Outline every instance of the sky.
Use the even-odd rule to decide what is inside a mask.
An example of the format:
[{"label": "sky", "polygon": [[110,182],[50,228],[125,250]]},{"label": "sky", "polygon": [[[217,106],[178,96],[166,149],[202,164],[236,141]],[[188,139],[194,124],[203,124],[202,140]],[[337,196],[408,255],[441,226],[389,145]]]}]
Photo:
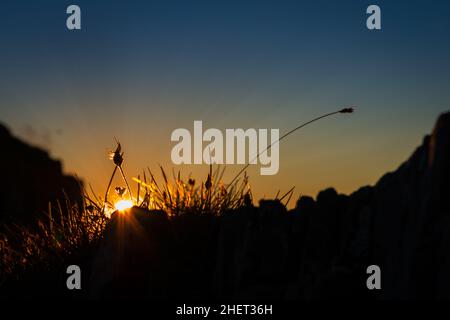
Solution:
[{"label": "sky", "polygon": [[[325,119],[289,136],[280,146],[280,170],[276,176],[260,176],[258,166],[251,166],[248,173],[255,198],[270,198],[295,186],[295,195],[315,195],[320,190],[332,186],[342,193],[350,193],[363,185],[374,184],[385,172],[395,170],[421,142],[424,135],[430,132],[438,115],[450,108],[450,2],[444,1],[210,1],[7,1],[0,2],[0,122],[6,125],[19,137],[49,150],[51,156],[62,160],[65,172],[76,174],[102,195],[113,167],[106,154],[115,147],[115,138],[122,143],[125,154],[125,171],[129,177],[136,176],[147,166],[156,171],[160,163],[169,171],[174,169],[201,179],[206,178],[208,167],[201,165],[174,165],[171,160],[171,132],[179,127],[193,130],[193,120],[202,120],[204,128],[278,128],[281,134],[314,117],[351,105],[357,106],[355,114]],[[69,31],[66,27],[66,7],[76,3],[81,9],[82,30]],[[376,3],[381,9],[382,29],[373,31],[366,29],[366,7]],[[226,169],[225,182],[243,167],[230,164]]]}]

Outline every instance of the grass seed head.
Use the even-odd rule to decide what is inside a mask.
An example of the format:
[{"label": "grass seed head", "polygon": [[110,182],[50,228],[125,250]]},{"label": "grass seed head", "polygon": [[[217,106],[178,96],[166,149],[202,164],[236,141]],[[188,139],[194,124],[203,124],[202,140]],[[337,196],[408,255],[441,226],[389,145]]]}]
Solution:
[{"label": "grass seed head", "polygon": [[354,111],[354,107],[350,107],[348,108],[344,108],[339,111],[341,113],[353,113]]}]

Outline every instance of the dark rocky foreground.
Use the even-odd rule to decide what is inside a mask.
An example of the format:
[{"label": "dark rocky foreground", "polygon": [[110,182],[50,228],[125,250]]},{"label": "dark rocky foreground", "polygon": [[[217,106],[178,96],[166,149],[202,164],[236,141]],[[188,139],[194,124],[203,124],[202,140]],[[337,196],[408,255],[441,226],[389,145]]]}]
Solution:
[{"label": "dark rocky foreground", "polygon": [[[396,171],[384,175],[375,186],[362,188],[350,195],[340,195],[333,189],[323,190],[316,198],[302,197],[294,210],[289,211],[277,201],[261,201],[258,207],[249,206],[229,212],[220,217],[208,215],[187,214],[169,220],[163,212],[135,208],[124,214],[116,213],[108,224],[102,246],[78,252],[64,260],[47,261],[48,265],[32,270],[22,276],[21,280],[0,284],[0,297],[115,298],[183,299],[183,301],[197,299],[276,299],[383,299],[450,298],[450,112],[440,117],[431,135],[424,138],[423,143]],[[38,194],[28,198],[20,192],[2,189],[1,196],[18,197],[13,203],[37,206],[39,201],[53,197],[54,189],[41,186],[63,186],[66,178],[61,175],[59,163],[50,162],[41,151],[28,149],[14,142],[15,151],[0,161],[8,168],[23,168],[16,174],[11,170],[5,174],[13,188],[22,188],[17,182],[25,179]],[[82,290],[69,291],[66,287],[66,267],[71,264],[78,264],[82,271]],[[366,268],[373,264],[381,267],[381,290],[368,290]],[[10,141],[9,133],[1,132],[2,143]],[[1,212],[12,212],[16,208],[2,208]],[[30,160],[37,165],[32,169]],[[0,205],[4,205],[9,201],[0,201]]]},{"label": "dark rocky foreground", "polygon": [[48,206],[50,201],[54,202],[58,200],[65,204],[66,196],[76,202],[81,202],[81,192],[79,182],[74,177],[65,175],[62,172],[61,162],[50,158],[47,152],[38,148],[32,147],[11,135],[7,128],[0,124],[0,146],[1,150],[0,163],[1,172],[0,195],[0,232],[3,226],[15,223],[22,225],[33,225],[39,217],[48,211]]},{"label": "dark rocky foreground", "polygon": [[[450,298],[450,124],[450,112],[440,117],[432,133],[404,164],[395,171],[382,177],[375,186],[362,188],[348,196],[337,194],[333,188],[319,192],[316,200],[302,196],[294,210],[288,212],[278,201],[261,201],[259,207],[248,207],[229,212],[221,217],[187,215],[169,221],[163,212],[147,212],[137,208],[125,214],[116,214],[109,224],[104,242],[93,262],[89,278],[85,284],[91,298],[177,298],[258,298],[297,299],[334,298],[378,299]],[[372,264],[380,265],[382,290],[369,291],[366,286],[366,268]]]}]

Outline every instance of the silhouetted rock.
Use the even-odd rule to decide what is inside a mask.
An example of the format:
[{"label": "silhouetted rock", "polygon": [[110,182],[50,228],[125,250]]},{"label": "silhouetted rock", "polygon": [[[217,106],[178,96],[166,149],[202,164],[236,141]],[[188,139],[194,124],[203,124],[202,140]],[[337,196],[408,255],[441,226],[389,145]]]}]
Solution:
[{"label": "silhouetted rock", "polygon": [[122,213],[117,212],[113,214],[112,218],[105,231],[105,239],[94,261],[89,291],[92,297],[101,298],[127,299],[140,298],[166,298],[170,292],[169,280],[174,267],[170,262],[172,235],[166,213],[159,211],[148,211],[135,207],[129,211]]},{"label": "silhouetted rock", "polygon": [[89,292],[92,298],[132,299],[137,298],[166,299],[180,297],[208,297],[210,292],[214,258],[211,253],[215,250],[216,239],[212,237],[217,233],[214,227],[215,219],[210,215],[197,215],[187,214],[169,222],[165,213],[161,211],[143,209],[136,207],[123,213],[116,212],[109,223],[105,232],[105,238],[94,261]]},{"label": "silhouetted rock", "polygon": [[217,250],[215,254],[217,263],[216,263],[214,275],[214,284],[217,296],[231,296],[242,287],[242,281],[245,281],[243,269],[244,263],[244,246],[248,231],[256,225],[258,213],[257,208],[253,207],[244,207],[237,210],[229,211],[219,218],[220,224],[219,223]]},{"label": "silhouetted rock", "polygon": [[409,159],[394,172],[385,175],[375,186],[372,200],[370,204],[370,214],[372,218],[371,233],[371,259],[379,264],[384,273],[382,297],[387,298],[399,298],[442,297],[450,298],[450,284],[448,276],[449,264],[449,256],[450,204],[449,200],[450,196],[449,182],[450,174],[450,112],[440,116],[431,136],[425,137],[422,144]]},{"label": "silhouetted rock", "polygon": [[74,203],[81,203],[81,195],[79,183],[75,178],[63,174],[60,162],[50,158],[46,152],[38,148],[30,146],[11,135],[7,128],[0,124],[0,147],[2,151],[0,158],[1,178],[0,191],[0,229],[2,224],[14,222],[21,224],[30,224],[34,222],[37,217],[48,211],[48,205],[50,201],[56,203],[56,200],[65,201],[64,191]]},{"label": "silhouetted rock", "polygon": [[[299,201],[298,215],[307,215],[308,224],[303,246],[298,286],[302,297],[330,297],[330,278],[338,285],[340,278],[352,273],[363,286],[365,268],[372,264],[380,265],[382,273],[382,289],[376,296],[382,299],[435,298],[450,298],[450,277],[448,273],[450,266],[449,252],[450,246],[450,204],[449,200],[450,156],[450,113],[440,116],[431,136],[425,137],[422,144],[405,163],[396,170],[383,176],[374,187],[364,187],[349,196],[339,196],[332,190],[326,190],[318,194],[314,209],[312,202],[308,201],[308,206]],[[343,286],[340,293],[354,291],[355,295],[361,288],[348,291],[349,286]],[[300,209],[301,205],[308,208],[303,213]],[[314,288],[310,293],[307,288]],[[313,215],[305,212],[315,212]]]},{"label": "silhouetted rock", "polygon": [[234,298],[261,299],[275,298],[279,299],[283,297],[286,284],[286,275],[289,253],[289,227],[286,208],[277,200],[261,200],[260,205],[257,211],[257,218],[247,229],[240,250],[241,254],[241,260],[238,266],[240,278],[240,284],[233,296]]}]

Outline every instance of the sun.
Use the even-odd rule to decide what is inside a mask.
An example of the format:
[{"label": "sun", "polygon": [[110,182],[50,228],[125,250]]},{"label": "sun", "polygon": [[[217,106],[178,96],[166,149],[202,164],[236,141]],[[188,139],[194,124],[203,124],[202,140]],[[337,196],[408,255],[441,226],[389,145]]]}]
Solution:
[{"label": "sun", "polygon": [[118,211],[122,212],[133,207],[133,202],[130,200],[120,200],[115,203],[115,209]]}]

